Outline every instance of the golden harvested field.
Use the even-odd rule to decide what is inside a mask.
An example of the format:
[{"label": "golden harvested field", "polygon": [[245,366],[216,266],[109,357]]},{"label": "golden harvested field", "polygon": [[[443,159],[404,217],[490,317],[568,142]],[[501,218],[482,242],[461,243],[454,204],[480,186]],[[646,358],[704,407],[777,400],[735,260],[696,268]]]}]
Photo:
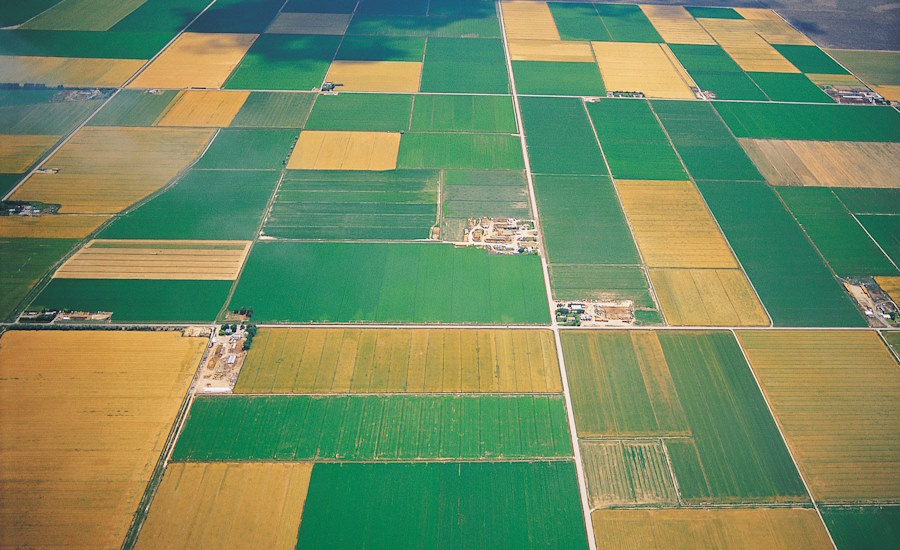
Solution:
[{"label": "golden harvested field", "polygon": [[349,24],[350,14],[289,13],[284,12],[279,14],[266,30],[265,33],[286,34],[339,35],[343,35]]},{"label": "golden harvested field", "polygon": [[715,45],[715,41],[683,6],[640,5],[641,9],[653,25],[662,38],[668,43],[677,44]]},{"label": "golden harvested field", "polygon": [[900,85],[878,85],[873,87],[874,90],[885,98],[892,101],[900,101]]},{"label": "golden harvested field", "polygon": [[59,140],[59,136],[35,135],[0,135],[0,173],[21,173],[25,171]]},{"label": "golden harvested field", "polygon": [[656,181],[616,180],[616,184],[626,215],[630,222],[637,242],[647,266],[654,267],[713,268],[736,268],[737,263],[726,241],[706,207],[704,200],[691,181]]},{"label": "golden harvested field", "polygon": [[857,78],[850,74],[839,75],[825,74],[811,74],[807,73],[806,76],[815,84],[819,86],[825,85],[838,86],[844,85],[847,86],[863,86],[864,84]]},{"label": "golden harvested field", "polygon": [[288,169],[332,170],[356,170],[379,171],[396,169],[401,133],[377,132],[306,131],[302,131],[287,166]]},{"label": "golden harvested field", "polygon": [[776,13],[769,9],[753,8],[735,8],[738,13],[742,15],[745,19],[751,21],[759,34],[767,41],[772,44],[814,45],[814,43],[804,35],[795,29]]},{"label": "golden harvested field", "polygon": [[234,118],[249,96],[250,91],[193,90],[181,91],[164,114],[163,113],[157,123],[158,126],[207,127],[227,127]]},{"label": "golden harvested field", "polygon": [[242,59],[258,35],[249,34],[183,33],[128,86],[134,88],[219,88]]},{"label": "golden harvested field", "polygon": [[103,223],[108,220],[109,216],[55,215],[45,215],[36,217],[4,216],[0,217],[0,237],[9,238],[56,238],[79,239],[85,237],[95,230]]},{"label": "golden harvested field", "polygon": [[871,501],[900,501],[900,396],[900,367],[875,331],[794,331],[738,331],[738,337],[815,499],[826,502]]},{"label": "golden harvested field", "polygon": [[633,550],[682,549],[696,549],[747,550],[801,548],[807,550],[833,548],[824,526],[814,509],[784,508],[767,509],[766,508],[747,509],[694,510],[688,509],[626,510],[598,510],[591,513],[597,549],[617,549],[622,547],[623,541],[628,541],[627,547]]},{"label": "golden harvested field", "polygon": [[43,164],[43,168],[60,170],[54,174],[34,174],[13,194],[13,200],[30,200],[62,205],[61,213],[116,213],[163,187],[199,155],[214,135],[214,130],[205,129],[88,127],[83,128]]},{"label": "golden harvested field", "polygon": [[503,0],[501,6],[507,39],[511,40],[524,39],[541,39],[559,41],[560,37],[550,9],[547,2],[511,1]]},{"label": "golden harvested field", "polygon": [[43,57],[31,56],[0,56],[0,81],[4,82],[42,84],[51,87],[63,86],[68,87],[100,87],[115,88],[121,86],[145,64],[145,60],[85,58]]},{"label": "golden harvested field", "polygon": [[26,29],[90,31],[106,31],[148,0],[63,0],[57,4],[21,26]]},{"label": "golden harvested field", "polygon": [[252,244],[248,241],[156,241],[134,240],[93,240],[77,252],[56,271],[53,278],[95,279],[145,279],[168,280],[235,280]]},{"label": "golden harvested field", "polygon": [[586,42],[554,40],[517,40],[508,40],[510,56],[513,61],[545,61],[568,62],[586,62],[593,63],[595,59],[590,44]]},{"label": "golden harvested field", "polygon": [[837,187],[900,187],[897,172],[900,165],[900,143],[819,141],[760,140],[741,138],[739,142],[767,181],[774,185],[799,185]]},{"label": "golden harvested field", "polygon": [[769,320],[753,289],[740,269],[650,269],[649,274],[668,324],[678,326],[770,326]]},{"label": "golden harvested field", "polygon": [[177,332],[65,331],[7,331],[0,339],[0,539],[6,547],[119,548],[174,422],[207,341],[200,338],[184,338]]},{"label": "golden harvested field", "polygon": [[659,440],[649,441],[610,440],[598,441],[580,440],[591,509],[625,505],[646,505],[677,504],[677,495],[662,445]]},{"label": "golden harvested field", "polygon": [[136,549],[248,548],[286,549],[295,547],[312,469],[311,463],[173,463],[169,464],[139,536]]},{"label": "golden harvested field", "polygon": [[405,392],[449,393],[466,392],[538,393],[562,391],[556,352],[552,333],[544,330],[428,329],[312,329],[264,328],[259,331],[236,384],[235,393],[340,393]]},{"label": "golden harvested field", "polygon": [[591,42],[607,91],[639,91],[652,98],[692,99],[696,97],[690,88],[694,84],[665,44],[602,42]]},{"label": "golden harvested field", "polygon": [[777,72],[796,73],[801,72],[759,35],[756,26],[759,22],[747,20],[707,19],[702,17],[699,22],[743,70],[750,72]]},{"label": "golden harvested field", "polygon": [[422,62],[383,61],[333,61],[327,74],[326,80],[343,84],[341,91],[392,92],[418,92],[420,83],[422,67]]},{"label": "golden harvested field", "polygon": [[882,289],[896,302],[900,302],[900,277],[889,277],[879,276],[874,279]]}]

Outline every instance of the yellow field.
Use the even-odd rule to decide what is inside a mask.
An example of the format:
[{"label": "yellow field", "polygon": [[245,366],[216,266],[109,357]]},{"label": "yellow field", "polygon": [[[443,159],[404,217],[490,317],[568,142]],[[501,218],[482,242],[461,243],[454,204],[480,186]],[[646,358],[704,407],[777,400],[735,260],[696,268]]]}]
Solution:
[{"label": "yellow field", "polygon": [[885,98],[892,101],[900,101],[900,85],[878,85],[873,87],[874,90]]},{"label": "yellow field", "polygon": [[414,329],[260,329],[235,387],[235,393],[354,393],[385,392],[519,392],[530,393],[561,392],[561,383],[552,332],[539,330]]},{"label": "yellow field", "polygon": [[21,173],[25,171],[59,140],[59,136],[33,135],[0,135],[0,173]]},{"label": "yellow field", "polygon": [[191,90],[180,92],[167,110],[157,122],[157,126],[208,127],[227,127],[237,114],[249,95],[249,91]]},{"label": "yellow field", "polygon": [[510,56],[513,61],[546,61],[569,62],[586,62],[593,63],[595,59],[590,44],[586,42],[554,40],[517,40],[508,40]]},{"label": "yellow field", "polygon": [[350,15],[346,14],[291,13],[284,12],[279,14],[266,30],[265,33],[286,34],[339,35],[343,35],[348,26],[350,19]]},{"label": "yellow field", "polygon": [[854,76],[850,74],[839,75],[819,74],[813,74],[807,73],[806,76],[815,84],[819,86],[826,85],[839,86],[837,85],[856,86],[865,86],[862,82]]},{"label": "yellow field", "polygon": [[734,8],[735,11],[741,15],[744,19],[754,21],[778,21],[782,20],[780,16],[771,9],[757,8]]},{"label": "yellow field", "polygon": [[219,88],[242,59],[258,35],[249,34],[184,33],[178,38],[148,67],[128,86],[135,88]]},{"label": "yellow field", "polygon": [[60,170],[55,174],[34,174],[13,194],[13,200],[30,200],[62,205],[61,213],[116,213],[163,187],[200,154],[214,134],[214,130],[202,129],[84,127],[53,155],[42,164],[43,168]]},{"label": "yellow field", "polygon": [[874,279],[880,287],[896,302],[900,302],[900,277],[887,277],[879,276]]},{"label": "yellow field", "polygon": [[757,140],[741,138],[740,143],[766,180],[773,185],[796,185],[838,187],[900,187],[900,181],[897,177],[900,155],[900,143],[816,141],[770,140]]},{"label": "yellow field", "polygon": [[0,339],[0,531],[3,547],[119,548],[174,422],[207,341],[199,338],[184,338],[177,332],[65,331],[7,331]]},{"label": "yellow field", "polygon": [[311,463],[170,463],[167,468],[136,545],[137,549],[246,548],[286,549],[295,547],[312,469]]},{"label": "yellow field", "polygon": [[759,35],[756,25],[761,23],[747,20],[707,19],[702,18],[698,20],[703,26],[743,70],[750,72],[778,72],[795,73],[801,72]]},{"label": "yellow field", "polygon": [[380,171],[396,169],[401,133],[374,132],[306,131],[302,131],[288,163],[287,169],[338,170],[357,170]]},{"label": "yellow field", "polygon": [[26,29],[90,31],[106,31],[148,0],[63,0],[20,27]]},{"label": "yellow field", "polygon": [[646,265],[652,267],[735,268],[737,263],[726,241],[706,207],[705,202],[691,181],[661,181],[617,180],[616,184],[623,206]]},{"label": "yellow field", "polygon": [[392,92],[418,92],[420,83],[422,67],[422,62],[372,61],[334,61],[327,74],[326,80],[342,84],[341,91]]},{"label": "yellow field", "polygon": [[813,42],[786,22],[776,13],[770,9],[750,8],[736,8],[736,11],[742,15],[745,19],[751,21],[759,34],[768,42],[773,44],[815,45]]},{"label": "yellow field", "polygon": [[559,41],[560,37],[550,9],[547,2],[511,1],[504,0],[500,3],[504,22],[507,40],[530,39],[539,39]]},{"label": "yellow field", "polygon": [[770,324],[764,310],[751,286],[740,269],[650,269],[649,274],[668,324],[676,326],[766,326]]},{"label": "yellow field", "polygon": [[773,509],[756,508],[751,509],[690,510],[686,509],[626,510],[598,510],[591,513],[597,549],[619,549],[627,541],[627,547],[632,550],[685,549],[757,550],[762,549],[833,549],[824,525],[814,509],[779,508]]},{"label": "yellow field", "polygon": [[693,99],[695,95],[690,88],[694,82],[685,79],[686,73],[665,44],[602,42],[591,42],[607,91],[641,91],[648,97],[661,98],[670,98]]},{"label": "yellow field", "polygon": [[897,501],[900,497],[900,395],[900,367],[875,331],[780,331],[739,331],[738,337],[815,499],[826,502],[865,501]]},{"label": "yellow field", "polygon": [[249,241],[158,241],[136,240],[93,240],[77,252],[56,271],[53,278],[95,279],[146,279],[169,280],[236,280],[251,245]]},{"label": "yellow field", "polygon": [[57,238],[80,239],[85,237],[95,230],[103,223],[108,220],[110,216],[52,215],[45,215],[37,217],[0,216],[0,237],[7,238]]},{"label": "yellow field", "polygon": [[596,441],[581,440],[580,442],[591,509],[625,505],[655,505],[666,504],[673,505],[677,503],[677,496],[662,445],[659,440],[647,441],[610,440]]},{"label": "yellow field", "polygon": [[39,57],[35,56],[0,56],[0,82],[43,84],[49,87],[63,86],[68,87],[100,87],[115,88],[121,86],[145,64],[143,60],[87,58]]},{"label": "yellow field", "polygon": [[640,7],[665,42],[675,44],[689,44],[714,45],[715,41],[683,6],[642,5]]}]

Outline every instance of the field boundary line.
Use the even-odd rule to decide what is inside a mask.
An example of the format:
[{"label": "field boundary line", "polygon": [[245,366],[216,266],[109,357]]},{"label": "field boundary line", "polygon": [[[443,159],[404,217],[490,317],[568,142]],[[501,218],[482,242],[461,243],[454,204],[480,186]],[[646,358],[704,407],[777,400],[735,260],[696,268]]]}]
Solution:
[{"label": "field boundary line", "polygon": [[837,546],[833,538],[823,517],[818,504],[810,489],[806,479],[792,450],[787,440],[778,417],[775,415],[774,410],[765,392],[745,350],[735,330],[731,329],[732,336],[736,341],[744,359],[765,402],[771,418],[773,419],[786,449],[805,488],[815,510],[828,536],[833,548],[837,550]]},{"label": "field boundary line", "polygon": [[508,76],[522,153],[534,226],[540,237],[541,262],[550,319],[556,350],[568,426],[573,452],[577,480],[579,488],[586,540],[589,550],[597,550],[591,514],[591,510],[583,462],[578,438],[571,396],[559,328],[556,318],[544,238],[540,223],[528,150],[512,65],[501,2],[496,0],[494,4],[498,17]]},{"label": "field boundary line", "polygon": [[[861,222],[858,218],[856,213],[852,212],[846,205],[842,199],[831,189],[831,193],[838,201],[841,205],[851,216],[867,235],[875,244],[882,253],[896,269],[900,270],[900,266],[890,257],[878,241],[873,237],[869,231]],[[890,216],[896,214],[880,214]]]}]

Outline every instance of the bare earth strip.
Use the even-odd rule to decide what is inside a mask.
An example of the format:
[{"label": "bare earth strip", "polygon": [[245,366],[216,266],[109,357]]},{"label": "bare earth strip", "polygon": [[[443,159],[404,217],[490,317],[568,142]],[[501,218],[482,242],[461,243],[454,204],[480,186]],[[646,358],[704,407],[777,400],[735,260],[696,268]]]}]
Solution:
[{"label": "bare earth strip", "polygon": [[94,240],[78,251],[54,274],[54,278],[109,279],[236,280],[251,245],[249,241],[126,241]]},{"label": "bare earth strip", "polygon": [[650,269],[649,274],[667,321],[670,325],[681,326],[769,326],[769,321],[762,306],[744,274],[740,269],[691,269],[666,268],[662,269]]},{"label": "bare earth strip", "polygon": [[395,392],[453,393],[460,392],[528,393],[561,392],[561,383],[552,332],[540,330],[381,329],[292,329],[264,328],[259,331],[236,384],[235,393],[350,393]]},{"label": "bare earth strip", "polygon": [[816,500],[827,502],[878,501],[900,501],[900,396],[900,368],[875,331],[738,331],[738,338],[758,379]]},{"label": "bare earth strip", "polygon": [[746,20],[710,19],[702,18],[698,20],[702,25],[743,70],[750,72],[775,72],[798,73],[798,69],[794,66],[758,34],[758,30],[755,26],[756,22]]},{"label": "bare earth strip", "polygon": [[19,56],[0,56],[0,82],[27,84],[41,84],[51,87],[97,87],[116,88],[121,86],[145,64],[145,60],[119,59]]},{"label": "bare earth strip", "polygon": [[714,45],[715,41],[683,6],[639,5],[641,9],[656,29],[665,42],[671,44],[687,44]]},{"label": "bare earth strip", "polygon": [[0,216],[0,237],[11,238],[54,238],[79,239],[85,237],[95,230],[110,217],[106,216],[57,215],[45,215],[36,217]]},{"label": "bare earth strip", "polygon": [[182,337],[179,332],[33,331],[7,331],[0,340],[0,540],[8,547],[119,548],[170,430],[206,344],[206,339]]},{"label": "bare earth strip", "polygon": [[137,549],[242,548],[291,548],[295,547],[312,469],[311,463],[170,463],[167,468],[137,543]]},{"label": "bare earth strip", "polygon": [[374,132],[306,131],[302,131],[287,166],[288,169],[333,170],[359,170],[378,171],[391,170],[396,169],[401,133]]},{"label": "bare earth strip", "polygon": [[258,35],[250,34],[183,33],[148,67],[128,86],[135,88],[219,88],[242,59]]},{"label": "bare earth strip", "polygon": [[249,96],[250,91],[192,90],[187,90],[180,93],[158,122],[157,126],[208,127],[227,127],[237,114]]},{"label": "bare earth strip", "polygon": [[592,509],[621,505],[657,505],[666,504],[673,505],[677,503],[677,497],[665,455],[660,441],[637,441],[621,440],[587,441],[580,442]]},{"label": "bare earth strip", "polygon": [[45,152],[59,140],[59,136],[33,135],[0,135],[0,173],[23,173]]}]

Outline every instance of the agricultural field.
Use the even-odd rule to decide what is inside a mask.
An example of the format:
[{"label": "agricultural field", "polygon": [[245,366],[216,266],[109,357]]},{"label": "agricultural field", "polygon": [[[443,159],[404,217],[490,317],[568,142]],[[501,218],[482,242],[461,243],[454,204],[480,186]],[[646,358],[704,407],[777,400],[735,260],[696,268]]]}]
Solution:
[{"label": "agricultural field", "polygon": [[[78,240],[66,239],[32,238],[19,236],[15,238],[9,238],[4,230],[0,241],[0,258],[4,267],[0,275],[0,318],[5,319],[13,314],[19,304],[39,280],[46,274],[49,269],[66,255],[76,244]],[[4,216],[1,220],[7,220]]]},{"label": "agricultural field", "polygon": [[895,548],[900,537],[898,529],[900,525],[900,506],[876,506],[854,507],[848,506],[834,507],[828,506],[821,509],[823,518],[839,550],[850,550],[866,548]]},{"label": "agricultural field", "polygon": [[528,201],[529,197],[524,173],[520,171],[480,171],[446,170],[442,172],[441,191],[441,206],[440,235],[442,240],[456,242],[462,240],[469,218],[487,217],[504,217],[520,219],[528,219],[532,216]]}]

